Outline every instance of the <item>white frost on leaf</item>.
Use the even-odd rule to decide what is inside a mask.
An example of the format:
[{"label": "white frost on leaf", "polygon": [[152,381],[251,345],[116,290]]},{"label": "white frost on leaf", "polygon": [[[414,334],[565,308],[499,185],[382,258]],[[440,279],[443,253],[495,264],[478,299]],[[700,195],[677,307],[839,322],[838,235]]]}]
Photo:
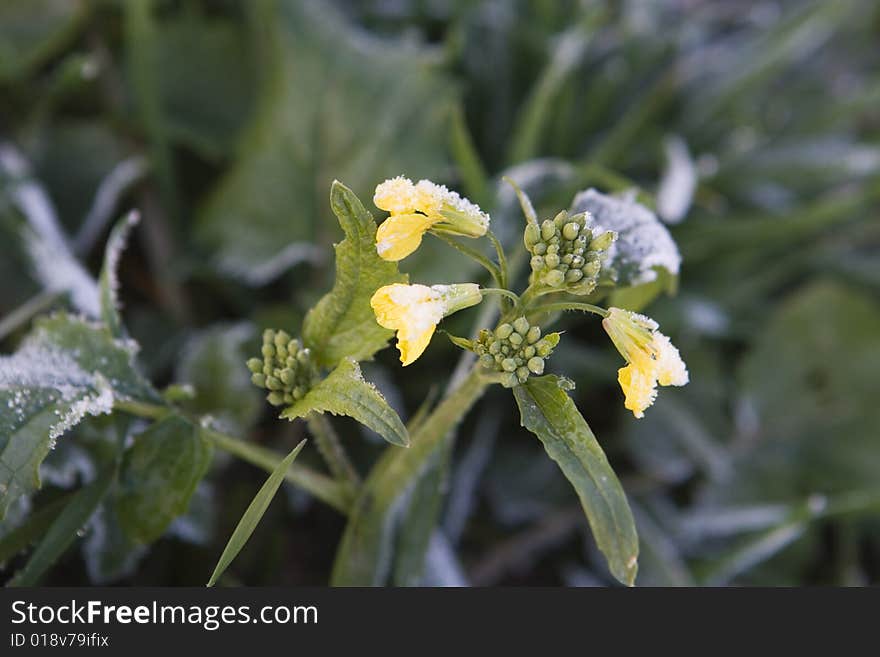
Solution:
[{"label": "white frost on leaf", "polygon": [[657,212],[666,223],[673,224],[680,223],[685,217],[690,207],[697,186],[698,178],[696,168],[684,140],[678,136],[666,138],[664,145],[666,160],[666,167],[660,182],[657,194]]},{"label": "white frost on leaf", "polygon": [[100,313],[99,289],[97,283],[73,256],[47,192],[31,176],[27,162],[13,145],[0,142],[0,171],[13,180],[8,189],[12,201],[28,221],[28,226],[24,231],[27,250],[33,265],[35,275],[50,292],[69,292],[73,304],[79,311],[97,318]]},{"label": "white frost on leaf", "polygon": [[592,188],[577,194],[571,206],[571,213],[589,212],[593,219],[591,226],[596,234],[606,231],[615,231],[618,237],[608,250],[606,262],[617,271],[619,285],[632,286],[651,282],[658,278],[656,268],[663,268],[673,275],[678,275],[682,256],[668,231],[651,210],[636,201],[632,195],[616,196],[605,195]]}]

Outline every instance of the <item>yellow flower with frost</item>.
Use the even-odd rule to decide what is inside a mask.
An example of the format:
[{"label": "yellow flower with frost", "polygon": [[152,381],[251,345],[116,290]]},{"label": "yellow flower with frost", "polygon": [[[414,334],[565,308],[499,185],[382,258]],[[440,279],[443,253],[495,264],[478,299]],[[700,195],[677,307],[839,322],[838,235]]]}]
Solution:
[{"label": "yellow flower with frost", "polygon": [[653,403],[657,394],[656,385],[685,385],[689,379],[688,371],[678,351],[671,343],[668,337],[659,332],[657,323],[648,317],[632,312],[612,307],[603,321],[603,326],[617,349],[629,364],[618,370],[618,380],[625,395],[625,407],[633,412],[636,418],[642,418],[645,410]]},{"label": "yellow flower with frost", "polygon": [[399,176],[377,185],[374,196],[374,204],[391,215],[379,226],[376,237],[378,254],[385,260],[398,261],[413,253],[420,245],[423,234],[434,226],[468,237],[479,237],[487,233],[490,217],[476,205],[443,186],[424,179],[415,184],[409,179]]},{"label": "yellow flower with frost", "polygon": [[400,352],[400,360],[404,366],[409,365],[421,355],[429,343],[438,323],[445,317],[457,311],[480,303],[483,297],[477,284],[461,284],[428,286],[416,284],[411,285],[399,284],[388,285],[378,289],[370,300],[378,323],[383,327],[397,331],[397,345]]}]

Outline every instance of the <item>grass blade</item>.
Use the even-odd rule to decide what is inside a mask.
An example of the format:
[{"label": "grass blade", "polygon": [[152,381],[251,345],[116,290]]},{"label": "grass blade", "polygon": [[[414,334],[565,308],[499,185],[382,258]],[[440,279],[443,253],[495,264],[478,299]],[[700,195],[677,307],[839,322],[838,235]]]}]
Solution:
[{"label": "grass blade", "polygon": [[260,489],[243,515],[235,529],[224,550],[207,585],[209,587],[213,586],[247,542],[269,505],[282,482],[289,467],[296,458],[307,441],[302,440],[285,458],[272,473]]}]

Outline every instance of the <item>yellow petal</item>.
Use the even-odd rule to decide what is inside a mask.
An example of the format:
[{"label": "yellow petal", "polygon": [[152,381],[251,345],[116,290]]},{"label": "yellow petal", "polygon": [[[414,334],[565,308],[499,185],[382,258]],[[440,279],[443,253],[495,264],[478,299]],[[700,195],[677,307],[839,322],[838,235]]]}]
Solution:
[{"label": "yellow petal", "polygon": [[417,209],[417,199],[420,195],[412,181],[401,176],[385,181],[376,187],[373,201],[376,207],[391,213],[399,214],[412,213]]},{"label": "yellow petal", "polygon": [[426,216],[414,213],[392,215],[379,226],[376,236],[378,254],[383,259],[389,261],[399,261],[412,253],[419,247],[423,235],[435,221]]},{"label": "yellow petal", "polygon": [[618,381],[625,395],[625,407],[633,412],[636,418],[643,418],[645,409],[653,404],[656,397],[656,382],[653,371],[645,371],[632,364],[618,370]]},{"label": "yellow petal", "polygon": [[443,318],[447,305],[443,297],[443,290],[447,286],[438,286],[442,289],[419,285],[392,284],[381,288],[374,293],[371,302],[378,324],[397,331],[398,347],[403,365],[409,365],[421,355],[429,343],[437,324]]},{"label": "yellow petal", "polygon": [[400,352],[400,359],[403,366],[407,366],[416,360],[425,350],[428,345],[435,330],[437,324],[431,324],[425,329],[418,331],[401,330],[398,333],[397,345]]}]

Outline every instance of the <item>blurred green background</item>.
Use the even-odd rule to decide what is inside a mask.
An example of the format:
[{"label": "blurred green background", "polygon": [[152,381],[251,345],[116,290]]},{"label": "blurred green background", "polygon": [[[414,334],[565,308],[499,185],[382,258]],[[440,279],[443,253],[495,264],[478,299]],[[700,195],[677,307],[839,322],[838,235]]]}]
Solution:
[{"label": "blurred green background", "polygon": [[[156,384],[191,383],[197,391],[191,410],[210,414],[235,434],[287,452],[303,433],[302,425],[276,421],[243,367],[265,326],[297,331],[304,312],[333,282],[332,243],[342,237],[327,202],[330,181],[338,177],[367,201],[378,181],[399,174],[448,183],[492,212],[493,227],[511,249],[519,248],[523,219],[499,176],[510,175],[533,197],[543,219],[568,206],[575,191],[591,186],[610,192],[635,188],[668,224],[684,258],[679,282],[646,309],[673,339],[690,368],[691,385],[664,391],[642,421],[625,411],[615,378],[619,359],[597,323],[571,317],[550,368],[577,381],[575,396],[630,496],[641,538],[640,585],[864,585],[880,581],[880,153],[880,5],[870,0],[713,2],[698,0],[597,2],[553,0],[390,0],[321,2],[302,0],[0,0],[0,309],[3,353],[13,352],[28,326],[7,321],[23,308],[64,307],[72,274],[46,271],[25,238],[49,209],[13,202],[9,181],[27,175],[43,189],[82,264],[97,272],[111,220],[134,207],[144,216],[120,267],[124,315],[146,372]],[[570,487],[533,437],[520,428],[510,395],[495,389],[470,415],[459,434],[440,528],[432,541],[424,583],[488,585],[604,585],[612,583]],[[185,515],[149,548],[132,544],[104,508],[45,580],[47,584],[201,585],[265,473],[219,456]],[[226,584],[325,584],[344,520],[335,512],[287,486],[229,572]],[[364,368],[403,417],[413,414],[430,391],[441,389],[457,349],[438,338],[418,362],[403,371],[391,349]],[[43,467],[44,490],[10,510],[0,529],[8,534],[25,515],[95,475],[89,453],[103,422],[98,418],[62,438]],[[430,239],[401,266],[420,282],[478,279],[480,271]],[[363,472],[384,446],[352,422],[336,422]],[[461,312],[449,328],[468,333],[475,315]],[[22,561],[17,556],[0,573],[4,580]]]}]

